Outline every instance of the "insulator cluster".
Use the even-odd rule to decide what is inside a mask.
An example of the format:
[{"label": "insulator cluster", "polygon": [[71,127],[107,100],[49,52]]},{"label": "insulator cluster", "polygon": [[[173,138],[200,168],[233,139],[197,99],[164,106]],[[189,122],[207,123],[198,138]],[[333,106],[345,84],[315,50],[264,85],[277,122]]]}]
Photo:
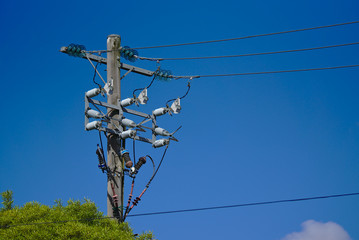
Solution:
[{"label": "insulator cluster", "polygon": [[131,62],[135,62],[137,59],[138,54],[137,50],[133,49],[129,48],[131,47],[125,46],[123,47],[122,47],[120,51],[121,57],[122,57]]},{"label": "insulator cluster", "polygon": [[71,56],[78,57],[84,57],[86,53],[84,52],[86,49],[84,45],[72,44],[74,43],[70,44],[67,48],[67,54]]},{"label": "insulator cluster", "polygon": [[158,80],[164,81],[168,81],[172,80],[172,72],[169,70],[159,69],[159,70],[155,72],[156,78]]}]

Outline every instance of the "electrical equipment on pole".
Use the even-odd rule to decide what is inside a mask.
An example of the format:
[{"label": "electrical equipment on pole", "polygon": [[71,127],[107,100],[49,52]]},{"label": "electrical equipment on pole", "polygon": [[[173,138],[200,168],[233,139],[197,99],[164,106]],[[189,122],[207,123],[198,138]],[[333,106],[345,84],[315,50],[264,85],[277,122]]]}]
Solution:
[{"label": "electrical equipment on pole", "polygon": [[[84,45],[72,44],[66,47],[62,47],[60,51],[74,57],[80,57],[88,60],[95,69],[95,78],[97,74],[105,84],[102,86],[94,81],[99,87],[87,91],[85,94],[85,119],[84,123],[86,131],[98,130],[101,142],[101,147],[97,145],[96,153],[98,158],[98,166],[101,171],[107,174],[108,178],[107,197],[108,195],[108,216],[118,218],[119,221],[124,221],[126,217],[133,207],[137,205],[145,191],[146,191],[161,165],[171,140],[178,141],[173,135],[182,127],[171,133],[163,128],[159,127],[157,123],[157,117],[167,114],[179,114],[181,109],[180,102],[180,98],[175,99],[171,106],[167,105],[154,110],[149,114],[127,108],[134,104],[138,106],[147,104],[149,100],[148,93],[148,89],[152,84],[155,79],[163,81],[170,81],[173,77],[171,71],[159,68],[155,71],[151,71],[122,63],[120,61],[120,56],[131,62],[135,62],[138,57],[138,52],[126,46],[121,48],[120,43],[120,36],[111,34],[108,38],[108,46],[107,50],[101,52],[107,52],[107,58],[97,55],[85,50]],[[129,152],[125,148],[125,142],[129,139],[136,141],[140,141],[151,144],[154,148],[158,148],[166,146],[161,160],[156,169],[154,160],[148,155],[139,158],[137,163],[132,161]],[[121,101],[120,86],[120,81],[130,73],[134,73],[153,77],[152,81],[147,87],[134,90],[133,97],[125,98]],[[154,171],[152,176],[142,193],[132,203],[131,208],[130,206],[133,191],[134,181],[140,169],[146,162],[146,157],[149,157],[152,163]],[[132,180],[132,187],[127,207],[123,207],[123,196],[124,176],[127,174]],[[92,61],[99,63],[107,64],[107,83],[102,77]],[[107,156],[107,163],[102,144],[101,133],[105,134],[108,140],[107,147],[108,151]],[[131,115],[139,117],[143,119],[141,122],[137,123],[131,119]],[[106,102],[95,99],[97,97],[107,95],[108,101]],[[121,78],[119,69],[128,70]],[[149,130],[150,136],[146,137],[141,135]],[[137,90],[141,90],[137,97],[135,94]],[[151,127],[144,125],[150,123]],[[157,136],[162,136],[162,138],[157,139]],[[123,165],[126,169],[121,169]]]}]

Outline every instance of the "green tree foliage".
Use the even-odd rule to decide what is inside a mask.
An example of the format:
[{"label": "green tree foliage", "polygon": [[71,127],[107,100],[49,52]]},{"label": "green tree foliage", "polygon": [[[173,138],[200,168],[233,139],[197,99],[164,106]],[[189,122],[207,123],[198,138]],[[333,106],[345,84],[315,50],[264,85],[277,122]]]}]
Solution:
[{"label": "green tree foliage", "polygon": [[6,191],[2,193],[1,194],[2,200],[3,198],[2,205],[5,207],[1,208],[2,212],[4,210],[8,210],[12,209],[13,202],[12,198],[13,194],[13,192],[9,190]]},{"label": "green tree foliage", "polygon": [[[95,204],[86,198],[83,202],[70,200],[65,207],[60,200],[56,200],[54,206],[49,206],[43,205],[37,202],[30,202],[21,207],[13,207],[12,192],[8,191],[2,193],[3,207],[0,212],[0,226],[4,226],[0,230],[0,239],[102,239],[113,239],[134,240],[132,239],[146,240],[153,239],[151,233],[144,233],[136,237],[127,223],[118,224],[117,220],[111,219],[83,220],[84,221],[65,221],[70,220],[90,219],[103,217],[103,213],[99,212]],[[44,224],[28,225],[21,225],[30,223],[43,223]],[[61,223],[45,223],[43,222],[59,222],[64,221]]]}]

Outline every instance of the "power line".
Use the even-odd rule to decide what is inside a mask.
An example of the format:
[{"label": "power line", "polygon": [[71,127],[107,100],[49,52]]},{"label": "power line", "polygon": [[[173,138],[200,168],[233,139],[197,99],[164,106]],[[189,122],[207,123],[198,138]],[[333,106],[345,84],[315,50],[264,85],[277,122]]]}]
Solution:
[{"label": "power line", "polygon": [[229,208],[244,207],[248,206],[265,205],[281,203],[305,201],[323,199],[332,198],[345,197],[350,196],[359,195],[359,191],[355,193],[351,193],[343,194],[332,195],[320,196],[303,198],[291,199],[280,200],[261,202],[248,203],[232,205],[217,206],[213,207],[199,208],[188,209],[176,210],[157,212],[144,213],[129,215],[128,217],[146,216],[151,215],[169,214],[176,213],[189,212],[200,211],[209,210],[222,209]]},{"label": "power line", "polygon": [[199,75],[187,76],[170,76],[176,79],[180,79],[183,78],[187,79],[192,78],[198,78],[215,77],[219,77],[238,76],[253,75],[270,74],[283,73],[298,72],[313,71],[326,70],[339,69],[346,68],[359,67],[359,63],[355,65],[336,66],[330,67],[314,68],[302,69],[286,70],[274,71],[256,72],[242,73],[222,74]]},{"label": "power line", "polygon": [[133,48],[134,49],[142,49],[159,48],[172,47],[183,46],[192,45],[203,44],[221,42],[237,40],[252,38],[267,36],[283,34],[312,30],[327,28],[341,26],[346,25],[359,23],[359,21],[351,21],[353,22],[348,22],[335,24],[322,26],[313,27],[300,29],[277,32],[262,34],[252,35],[234,38],[215,40],[204,41],[196,42],[185,43],[173,44],[166,45],[152,46]]},{"label": "power line", "polygon": [[333,48],[337,47],[341,47],[355,45],[359,44],[359,42],[354,42],[352,43],[340,44],[317,47],[289,50],[275,51],[269,52],[255,53],[243,54],[233,55],[217,56],[213,56],[193,57],[171,58],[152,58],[137,56],[138,59],[145,60],[157,61],[172,60],[194,60],[209,59],[228,58],[245,57],[252,56],[267,55],[276,54],[287,53],[298,52],[315,50]]},{"label": "power line", "polygon": [[[260,202],[246,203],[242,204],[228,205],[216,206],[212,207],[198,208],[187,209],[175,210],[156,212],[144,213],[128,215],[127,217],[133,217],[153,215],[168,214],[186,212],[202,211],[209,210],[221,209],[230,208],[243,207],[261,205],[266,205],[282,203],[291,202],[307,201],[314,200],[334,198],[345,197],[359,195],[359,192],[355,192],[353,193],[348,193],[332,195],[328,195],[311,197],[291,199],[279,200]],[[54,221],[50,222],[30,223],[7,225],[0,226],[0,228],[6,228],[22,226],[35,225],[53,224],[71,222],[84,221],[88,221],[117,218],[115,217],[99,217],[97,218],[93,218],[73,220]]]}]

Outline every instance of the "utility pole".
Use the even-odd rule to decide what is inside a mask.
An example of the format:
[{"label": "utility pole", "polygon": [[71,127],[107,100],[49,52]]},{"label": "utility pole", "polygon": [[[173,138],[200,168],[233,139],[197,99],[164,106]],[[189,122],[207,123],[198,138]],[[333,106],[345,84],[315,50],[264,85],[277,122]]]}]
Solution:
[{"label": "utility pole", "polygon": [[[123,210],[123,188],[124,184],[123,165],[122,161],[119,155],[121,150],[121,143],[116,135],[108,132],[107,151],[108,166],[113,173],[112,177],[108,174],[107,181],[107,217],[117,217],[122,220]],[[119,60],[121,39],[119,35],[109,35],[107,39],[107,82],[110,87],[112,86],[112,94],[108,96],[107,100],[108,104],[117,105],[121,98],[120,75],[120,65]],[[107,113],[110,118],[119,118],[119,114],[118,110],[108,108]],[[115,123],[110,123],[107,128],[116,129]],[[117,128],[122,128],[120,124]]]},{"label": "utility pole", "polygon": [[[170,141],[179,141],[173,136],[180,128],[171,133],[157,125],[156,118],[166,114],[177,114],[181,111],[180,100],[187,95],[190,88],[189,83],[187,92],[183,97],[169,100],[164,107],[158,108],[152,111],[152,115],[126,108],[134,104],[138,106],[146,104],[148,100],[147,90],[156,78],[164,80],[170,79],[174,77],[170,71],[158,68],[156,71],[152,71],[133,66],[120,62],[120,56],[122,53],[123,58],[132,62],[139,58],[136,50],[128,47],[121,47],[121,37],[118,35],[109,35],[107,39],[107,58],[100,56],[103,51],[86,51],[85,45],[71,44],[67,46],[61,47],[60,51],[74,57],[84,58],[88,60],[105,85],[103,86],[96,83],[99,87],[90,90],[85,93],[85,119],[84,123],[86,131],[99,130],[101,140],[101,131],[107,136],[107,164],[101,141],[101,149],[98,143],[96,152],[99,162],[98,166],[107,176],[107,217],[117,218],[120,222],[124,221],[127,216],[134,206],[138,204],[158,170],[166,153]],[[123,206],[124,192],[124,172],[126,171],[133,181],[142,166],[146,161],[144,156],[134,167],[128,152],[125,148],[125,140],[127,138],[151,144],[155,148],[166,147],[159,165],[148,183],[142,193],[131,202],[132,197],[133,183],[130,196],[126,207]],[[127,76],[131,72],[153,78],[150,84],[146,87],[134,91],[142,90],[137,97],[134,93],[132,98],[126,98],[121,101],[121,79]],[[101,75],[92,61],[103,64],[107,64],[107,83]],[[107,102],[99,101],[94,98],[100,94],[107,93]],[[143,119],[139,124],[126,117],[129,115],[134,115]],[[152,138],[143,137],[136,132],[146,132],[146,129],[150,131]],[[121,78],[119,69],[123,69],[127,71]],[[144,124],[151,121],[152,127],[144,126]],[[155,169],[155,163],[149,155],[145,155],[150,158]],[[179,76],[182,78],[193,78],[186,76]],[[169,108],[168,103],[172,101],[174,101]],[[157,136],[163,136],[164,138],[157,139]]]}]

